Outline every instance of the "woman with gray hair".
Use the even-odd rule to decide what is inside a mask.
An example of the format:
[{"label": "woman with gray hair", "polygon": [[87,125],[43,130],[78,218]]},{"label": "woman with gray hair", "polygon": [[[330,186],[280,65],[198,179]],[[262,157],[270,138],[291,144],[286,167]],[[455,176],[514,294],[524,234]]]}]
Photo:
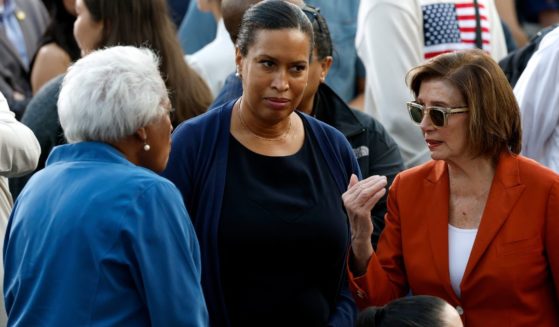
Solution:
[{"label": "woman with gray hair", "polygon": [[4,293],[10,326],[44,325],[49,326],[73,325],[158,326],[207,326],[208,317],[200,282],[200,253],[196,236],[178,190],[170,182],[156,174],[165,168],[170,150],[172,125],[169,116],[171,109],[166,87],[158,70],[159,60],[150,50],[131,47],[115,47],[91,53],[72,66],[64,79],[58,103],[60,122],[70,144],[56,147],[49,156],[46,168],[33,176],[14,205],[5,240],[5,274]]}]

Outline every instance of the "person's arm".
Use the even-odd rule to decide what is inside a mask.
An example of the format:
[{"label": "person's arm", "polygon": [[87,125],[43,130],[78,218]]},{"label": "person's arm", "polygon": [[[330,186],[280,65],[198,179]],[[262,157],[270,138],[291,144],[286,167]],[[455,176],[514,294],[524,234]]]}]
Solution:
[{"label": "person's arm", "polygon": [[14,113],[9,110],[7,102],[1,93],[0,96],[0,176],[11,177],[22,175],[35,169],[37,164],[38,159],[41,152],[39,144],[33,132],[27,127],[15,119]]},{"label": "person's arm", "polygon": [[200,250],[195,232],[178,190],[169,182],[157,182],[146,190],[138,199],[139,206],[137,222],[130,227],[132,236],[132,250],[135,256],[134,261],[138,263],[136,269],[132,272],[140,295],[144,298],[150,318],[150,323],[154,326],[208,326],[208,316],[201,284],[201,273]]},{"label": "person's arm", "polygon": [[31,72],[31,84],[34,95],[49,81],[59,75],[64,74],[71,63],[71,60],[68,54],[58,46],[53,43],[41,47],[37,53]]},{"label": "person's arm", "polygon": [[353,260],[351,270],[360,275],[366,272],[367,263],[374,251],[371,241],[371,236],[373,232],[373,226],[371,218],[371,211],[380,198],[384,196],[386,192],[386,177],[382,176],[371,176],[359,182],[356,175],[352,175],[346,192],[341,196],[348,215],[351,229],[351,241]]},{"label": "person's arm", "polygon": [[506,23],[509,28],[514,39],[518,47],[522,47],[526,45],[529,41],[528,37],[521,26],[519,22],[517,17],[515,1],[513,0],[495,0],[495,5],[499,15],[502,20]]},{"label": "person's arm", "polygon": [[399,181],[399,176],[397,176],[390,190],[388,198],[388,212],[386,216],[386,224],[378,250],[381,254],[380,258],[371,246],[370,237],[372,230],[372,224],[366,210],[371,207],[371,193],[380,198],[383,194],[373,191],[383,185],[378,179],[374,182],[368,178],[356,184],[354,180],[350,184],[350,188],[356,188],[353,197],[356,204],[360,202],[365,205],[347,204],[345,199],[346,208],[353,207],[358,209],[347,209],[353,211],[353,218],[349,220],[352,227],[352,244],[348,266],[348,273],[351,289],[359,308],[364,308],[373,305],[383,305],[396,298],[404,296],[408,291],[407,279],[403,259],[399,213],[397,199],[397,192]]}]

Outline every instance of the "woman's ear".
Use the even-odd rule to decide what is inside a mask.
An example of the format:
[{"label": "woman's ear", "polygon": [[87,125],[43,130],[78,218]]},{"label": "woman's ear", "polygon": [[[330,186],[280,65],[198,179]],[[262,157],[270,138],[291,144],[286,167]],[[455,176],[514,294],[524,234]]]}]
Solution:
[{"label": "woman's ear", "polygon": [[320,66],[321,64],[321,75],[320,80],[322,84],[325,80],[328,74],[333,62],[333,60],[332,56],[327,56],[321,61]]},{"label": "woman's ear", "polygon": [[236,66],[236,75],[240,78],[242,75],[242,70],[243,58],[239,48],[237,46],[236,49],[236,54],[235,58]]},{"label": "woman's ear", "polygon": [[143,143],[146,141],[148,136],[147,133],[146,127],[141,127],[136,131],[135,136]]}]

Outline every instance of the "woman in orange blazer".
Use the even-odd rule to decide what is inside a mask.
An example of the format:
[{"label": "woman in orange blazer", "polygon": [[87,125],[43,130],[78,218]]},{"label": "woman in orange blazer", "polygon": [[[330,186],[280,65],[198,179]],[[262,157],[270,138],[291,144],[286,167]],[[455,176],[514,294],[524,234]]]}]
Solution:
[{"label": "woman in orange blazer", "polygon": [[397,175],[389,192],[386,225],[375,253],[370,243],[372,228],[369,213],[376,200],[384,191],[383,179],[375,176],[360,182],[353,177],[343,199],[349,214],[352,231],[352,255],[350,259],[350,285],[359,306],[381,305],[410,293],[439,296],[455,306],[466,326],[559,326],[559,176],[534,161],[520,156],[521,134],[519,110],[511,88],[497,64],[486,54],[477,50],[442,55],[412,70],[409,75],[409,83],[416,100],[407,104],[410,117],[420,126],[433,160]]}]

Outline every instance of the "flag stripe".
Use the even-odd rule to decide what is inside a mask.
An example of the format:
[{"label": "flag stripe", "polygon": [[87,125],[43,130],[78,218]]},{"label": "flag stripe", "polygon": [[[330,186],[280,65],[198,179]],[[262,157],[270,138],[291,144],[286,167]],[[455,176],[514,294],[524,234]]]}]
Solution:
[{"label": "flag stripe", "polygon": [[[477,28],[475,4],[470,0],[459,0],[458,3],[433,3],[422,6],[424,27],[424,58],[431,58],[445,52],[455,51],[474,48],[476,44],[476,32]],[[481,29],[481,41],[484,50],[488,51],[490,48],[491,32],[488,18],[489,14],[488,9],[482,3],[478,3]]]}]

